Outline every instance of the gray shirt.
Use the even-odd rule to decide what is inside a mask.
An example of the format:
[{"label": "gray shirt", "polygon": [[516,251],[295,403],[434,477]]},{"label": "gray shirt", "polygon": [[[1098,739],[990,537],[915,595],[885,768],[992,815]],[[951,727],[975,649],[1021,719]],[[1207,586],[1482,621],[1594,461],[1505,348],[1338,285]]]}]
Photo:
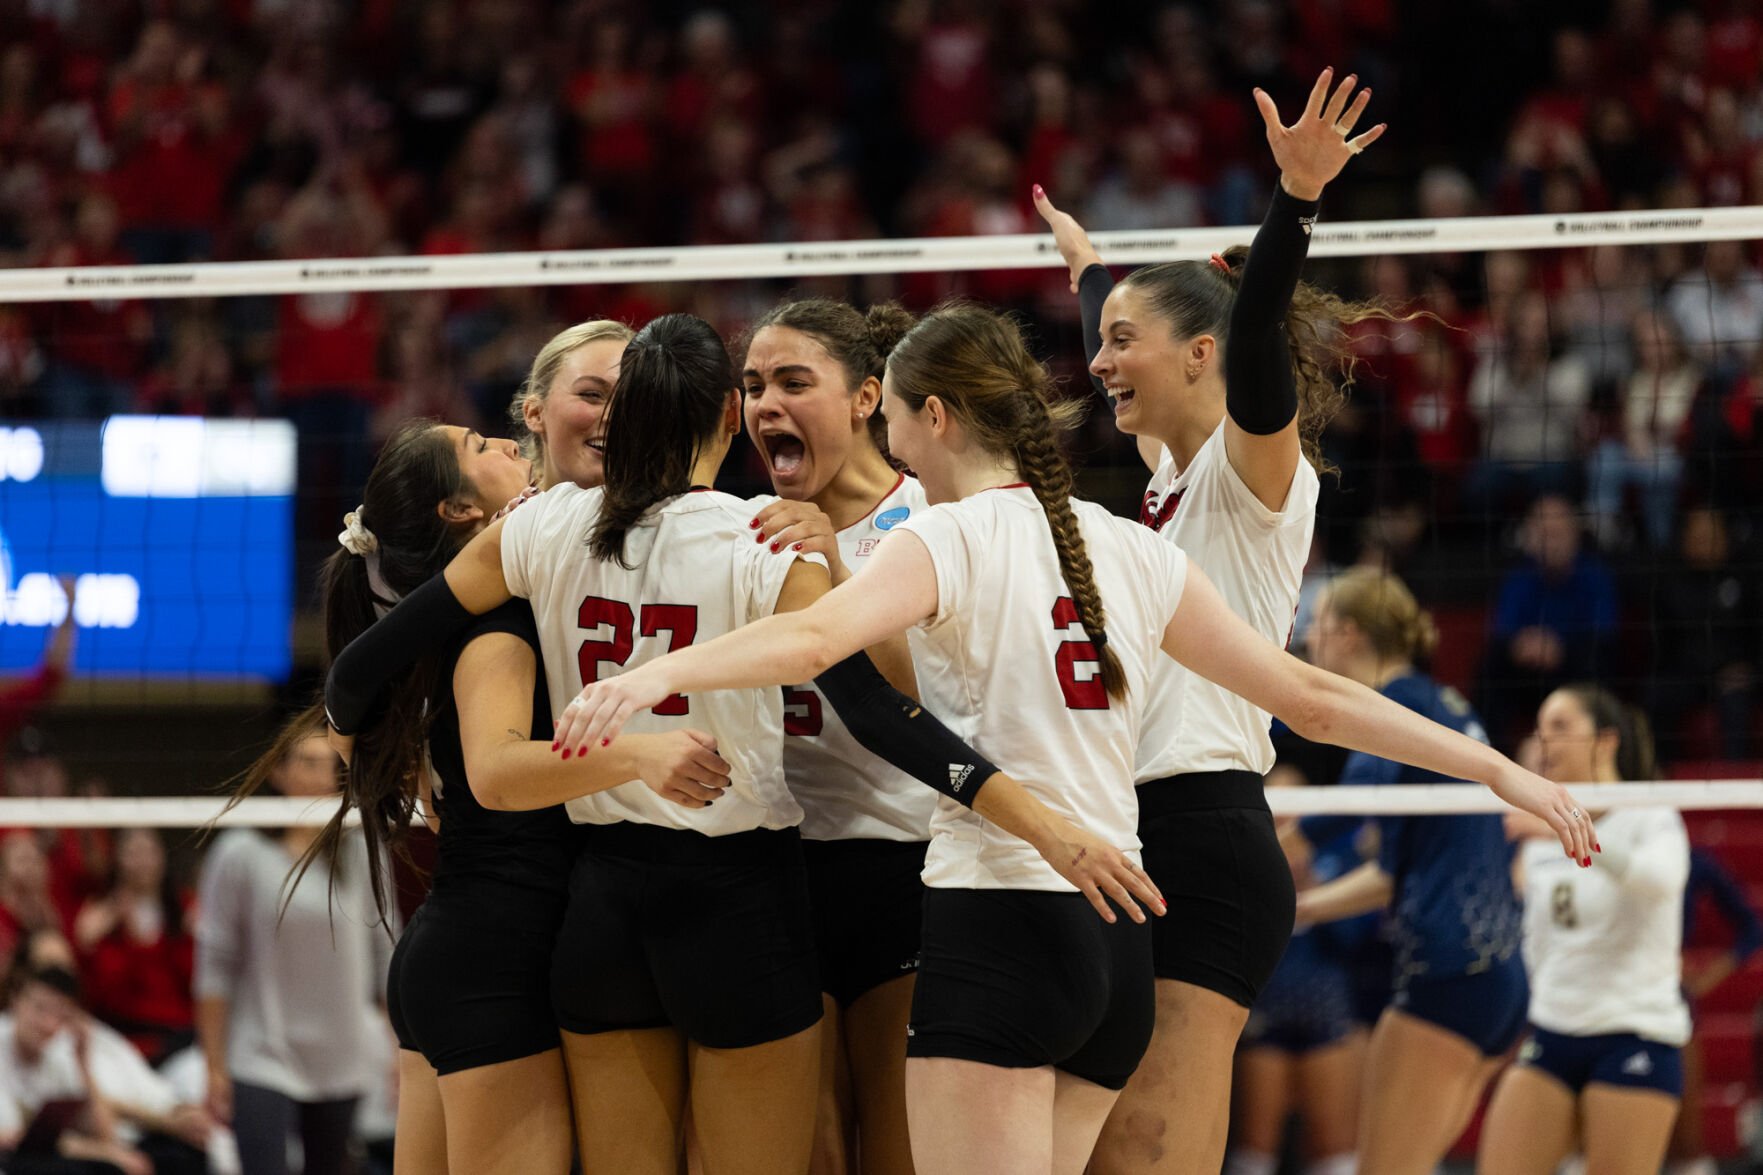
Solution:
[{"label": "gray shirt", "polygon": [[234,1080],[268,1088],[300,1101],[332,1100],[360,1094],[374,1078],[366,1034],[386,1032],[374,1008],[382,993],[392,945],[373,906],[364,841],[355,831],[344,836],[333,897],[326,861],[317,860],[293,892],[284,916],[280,907],[294,858],[279,840],[256,830],[236,829],[219,836],[205,863],[200,881],[195,988],[197,998],[220,997],[229,1001],[228,1068]]}]

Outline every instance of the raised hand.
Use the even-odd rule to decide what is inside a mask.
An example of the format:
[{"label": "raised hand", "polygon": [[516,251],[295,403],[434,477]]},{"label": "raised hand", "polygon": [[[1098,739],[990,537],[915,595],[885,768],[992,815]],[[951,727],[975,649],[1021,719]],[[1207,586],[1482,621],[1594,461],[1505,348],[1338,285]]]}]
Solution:
[{"label": "raised hand", "polygon": [[1351,74],[1330,94],[1333,69],[1324,69],[1318,78],[1303,112],[1290,127],[1283,125],[1272,97],[1257,87],[1253,95],[1265,123],[1268,142],[1282,174],[1282,184],[1290,195],[1303,200],[1317,200],[1325,186],[1341,172],[1348,161],[1382,136],[1388,124],[1380,123],[1357,137],[1349,138],[1372,94],[1369,88],[1360,91],[1348,106],[1358,79]]},{"label": "raised hand", "polygon": [[1100,264],[1101,260],[1083,228],[1071,215],[1056,208],[1040,185],[1035,183],[1032,190],[1033,200],[1038,212],[1048,224],[1054,235],[1055,243],[1068,266],[1071,292],[1077,293],[1079,280],[1084,270],[1094,264]]}]

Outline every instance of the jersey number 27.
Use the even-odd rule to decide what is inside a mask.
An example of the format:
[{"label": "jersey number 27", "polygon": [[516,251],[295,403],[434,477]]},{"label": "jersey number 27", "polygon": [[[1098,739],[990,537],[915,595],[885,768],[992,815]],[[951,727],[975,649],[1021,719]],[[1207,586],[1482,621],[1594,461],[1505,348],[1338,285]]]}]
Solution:
[{"label": "jersey number 27", "polygon": [[[630,606],[623,602],[590,595],[583,600],[578,610],[578,626],[589,631],[610,630],[610,639],[591,638],[583,641],[578,651],[578,663],[584,686],[597,682],[599,665],[605,663],[623,666],[633,651],[633,632],[638,628]],[[640,635],[653,637],[664,631],[670,634],[668,651],[675,651],[691,644],[695,636],[697,624],[696,605],[647,604],[642,606],[640,617]],[[661,716],[684,716],[690,711],[687,697],[675,693],[652,707],[652,713]]]}]

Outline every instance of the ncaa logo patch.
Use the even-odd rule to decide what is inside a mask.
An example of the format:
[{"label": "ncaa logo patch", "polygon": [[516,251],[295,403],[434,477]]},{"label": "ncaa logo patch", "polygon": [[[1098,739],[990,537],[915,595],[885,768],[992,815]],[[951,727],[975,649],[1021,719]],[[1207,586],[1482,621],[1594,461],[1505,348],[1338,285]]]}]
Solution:
[{"label": "ncaa logo patch", "polygon": [[910,507],[901,506],[883,512],[876,517],[874,524],[876,529],[886,531],[891,529],[908,518],[910,513]]}]

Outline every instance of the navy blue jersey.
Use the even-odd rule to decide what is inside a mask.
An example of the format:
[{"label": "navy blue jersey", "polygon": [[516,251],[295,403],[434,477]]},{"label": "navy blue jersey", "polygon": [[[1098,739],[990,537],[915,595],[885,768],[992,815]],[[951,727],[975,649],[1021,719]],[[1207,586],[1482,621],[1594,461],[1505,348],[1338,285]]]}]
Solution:
[{"label": "navy blue jersey", "polygon": [[[1522,910],[1511,883],[1512,852],[1499,813],[1415,816],[1378,816],[1380,864],[1393,880],[1389,930],[1395,954],[1394,983],[1398,989],[1416,977],[1442,978],[1477,974],[1519,952]],[[1478,717],[1459,693],[1417,673],[1393,679],[1380,690],[1387,698],[1436,722],[1486,743],[1487,736]],[[1347,759],[1340,783],[1350,785],[1460,782],[1357,751]]]}]

